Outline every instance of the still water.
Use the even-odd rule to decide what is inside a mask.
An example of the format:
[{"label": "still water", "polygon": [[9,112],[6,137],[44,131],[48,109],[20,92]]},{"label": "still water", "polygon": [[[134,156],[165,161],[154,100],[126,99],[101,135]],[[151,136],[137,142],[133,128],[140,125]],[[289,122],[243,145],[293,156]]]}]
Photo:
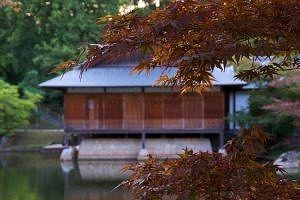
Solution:
[{"label": "still water", "polygon": [[[26,153],[28,154],[0,154],[0,200],[125,200],[129,199],[129,194],[121,189],[111,191],[117,185],[129,175],[120,173],[120,169],[125,165],[131,163],[124,161],[101,161],[79,162],[78,164],[68,163],[61,165],[58,158],[59,155],[54,155],[32,154]],[[294,169],[294,171],[290,171],[288,178],[293,179],[300,180],[300,169]]]},{"label": "still water", "polygon": [[0,154],[0,200],[127,200],[129,197],[128,193],[119,189],[111,191],[112,189],[120,183],[128,175],[120,173],[120,169],[129,162],[122,161],[104,161],[82,162],[77,164],[69,163],[62,165],[60,163],[57,155],[27,154]]}]

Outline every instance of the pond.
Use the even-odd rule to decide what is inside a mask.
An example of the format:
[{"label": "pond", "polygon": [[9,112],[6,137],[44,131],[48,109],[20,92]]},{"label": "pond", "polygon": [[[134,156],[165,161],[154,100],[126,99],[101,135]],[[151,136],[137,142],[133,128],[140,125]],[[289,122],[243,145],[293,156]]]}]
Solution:
[{"label": "pond", "polygon": [[120,169],[130,162],[120,161],[104,161],[82,162],[77,164],[69,163],[61,164],[58,159],[59,155],[54,155],[32,154],[27,153],[23,154],[0,154],[0,200],[100,200],[127,200],[129,197],[128,193],[119,189],[111,190],[123,180],[128,176],[120,173]]},{"label": "pond", "polygon": [[[0,154],[0,200],[101,200],[125,200],[129,199],[129,194],[121,189],[111,190],[129,175],[120,173],[120,169],[125,165],[135,161],[90,161],[80,162],[76,164],[72,163],[67,163],[61,164],[58,159],[59,155],[29,154],[30,153],[21,154],[12,154]],[[296,169],[290,172],[289,178],[300,180],[300,169]]]}]

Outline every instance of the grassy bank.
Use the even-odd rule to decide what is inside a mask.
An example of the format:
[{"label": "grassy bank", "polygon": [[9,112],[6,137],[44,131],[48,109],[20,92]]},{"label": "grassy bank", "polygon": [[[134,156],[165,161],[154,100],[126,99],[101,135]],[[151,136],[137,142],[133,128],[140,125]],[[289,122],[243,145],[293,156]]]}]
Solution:
[{"label": "grassy bank", "polygon": [[18,131],[16,135],[9,137],[8,141],[5,146],[1,151],[37,151],[41,150],[44,146],[53,143],[61,143],[63,140],[63,134],[64,134],[63,130],[59,131],[53,130],[26,130],[22,131]]}]

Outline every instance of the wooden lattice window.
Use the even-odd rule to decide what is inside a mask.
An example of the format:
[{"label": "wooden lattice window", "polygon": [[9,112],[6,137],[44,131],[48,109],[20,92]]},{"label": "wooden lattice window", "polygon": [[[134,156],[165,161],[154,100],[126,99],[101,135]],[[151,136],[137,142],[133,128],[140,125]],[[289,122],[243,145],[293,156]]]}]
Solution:
[{"label": "wooden lattice window", "polygon": [[170,94],[171,95],[166,95],[164,101],[164,118],[183,118],[182,104],[182,100],[181,96]]},{"label": "wooden lattice window", "polygon": [[204,96],[204,117],[207,118],[223,118],[224,116],[224,97],[222,93],[220,92],[208,92],[203,94]]}]

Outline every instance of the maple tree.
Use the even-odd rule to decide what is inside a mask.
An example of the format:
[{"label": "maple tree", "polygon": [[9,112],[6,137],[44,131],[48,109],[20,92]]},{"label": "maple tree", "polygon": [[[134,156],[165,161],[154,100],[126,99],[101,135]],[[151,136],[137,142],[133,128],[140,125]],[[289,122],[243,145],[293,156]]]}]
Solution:
[{"label": "maple tree", "polygon": [[[58,63],[76,56],[80,48],[83,44],[97,40],[99,31],[98,25],[94,23],[100,16],[112,15],[117,13],[121,5],[129,3],[130,0],[101,0],[101,2],[94,0],[77,1],[71,0],[53,0],[49,1],[45,0],[0,0],[0,62],[0,78],[11,84],[19,86],[21,90],[29,90],[32,92],[41,94],[45,97],[41,103],[50,109],[61,114],[62,98],[61,91],[51,91],[43,90],[37,85],[40,83],[54,77],[55,75],[48,72]],[[16,12],[14,5],[19,6]]]},{"label": "maple tree", "polygon": [[[262,62],[260,66],[253,65],[250,69],[239,71],[236,77],[243,79],[251,79],[259,77],[271,77],[279,71],[299,68],[299,59],[298,55],[300,47],[300,2],[296,0],[207,0],[203,1],[193,0],[173,1],[166,7],[145,14],[137,10],[125,15],[120,15],[113,17],[102,18],[97,21],[101,24],[107,22],[99,43],[89,45],[87,60],[82,67],[82,71],[102,61],[121,57],[128,53],[134,54],[139,51],[144,55],[140,63],[136,66],[135,71],[150,70],[156,67],[178,67],[177,73],[173,77],[161,76],[161,82],[167,84],[176,84],[181,85],[183,90],[194,88],[200,89],[211,85],[213,77],[211,72],[216,67],[223,70],[227,67],[229,62],[238,62],[245,57],[256,63],[257,59],[268,58],[270,62]],[[58,69],[68,69],[78,64],[75,59],[59,65]]]},{"label": "maple tree", "polygon": [[14,11],[18,12],[20,9],[20,2],[15,0],[0,0],[0,8],[6,6],[11,7]]},{"label": "maple tree", "polygon": [[[194,89],[201,92],[203,88],[211,86],[213,78],[212,72],[215,68],[226,69],[231,61],[237,63],[242,59],[249,59],[253,63],[249,69],[238,70],[237,78],[248,80],[263,77],[272,77],[280,71],[289,70],[300,68],[299,52],[300,48],[300,0],[180,0],[173,0],[168,6],[146,13],[136,10],[125,15],[98,19],[99,24],[106,23],[99,43],[89,45],[86,60],[81,66],[81,72],[99,63],[115,59],[128,54],[140,54],[142,58],[139,64],[135,68],[135,72],[150,71],[156,67],[165,68],[176,67],[178,72],[172,77],[167,77],[164,73],[158,82],[171,85],[180,85],[183,91]],[[300,193],[299,184],[280,177],[275,173],[281,169],[269,163],[260,163],[256,161],[257,150],[261,150],[266,141],[266,137],[259,127],[255,126],[249,129],[243,129],[240,136],[235,138],[228,143],[226,147],[228,155],[222,155],[218,153],[194,153],[188,150],[176,160],[161,162],[151,157],[146,161],[125,168],[133,172],[132,176],[122,184],[132,191],[136,199],[265,199],[300,199]],[[73,59],[65,62],[57,66],[56,70],[69,69],[78,64],[80,59]],[[264,60],[257,66],[257,60]]]},{"label": "maple tree", "polygon": [[170,160],[160,161],[151,156],[148,160],[139,163],[135,165],[129,165],[124,169],[132,171],[132,175],[125,181],[121,184],[132,191],[135,199],[202,199],[222,199],[220,200],[232,199],[236,200],[259,199],[269,200],[278,199],[282,200],[289,199],[295,200],[300,198],[300,191],[298,182],[287,181],[276,174],[279,171],[284,172],[277,166],[275,166],[271,163],[260,163],[256,161],[256,154],[260,152],[264,151],[264,145],[267,140],[266,134],[259,127],[255,126],[249,129],[243,129],[238,137],[235,138],[227,144],[226,149],[228,153],[226,156],[219,153],[198,152],[197,154],[187,150],[175,160]]}]

